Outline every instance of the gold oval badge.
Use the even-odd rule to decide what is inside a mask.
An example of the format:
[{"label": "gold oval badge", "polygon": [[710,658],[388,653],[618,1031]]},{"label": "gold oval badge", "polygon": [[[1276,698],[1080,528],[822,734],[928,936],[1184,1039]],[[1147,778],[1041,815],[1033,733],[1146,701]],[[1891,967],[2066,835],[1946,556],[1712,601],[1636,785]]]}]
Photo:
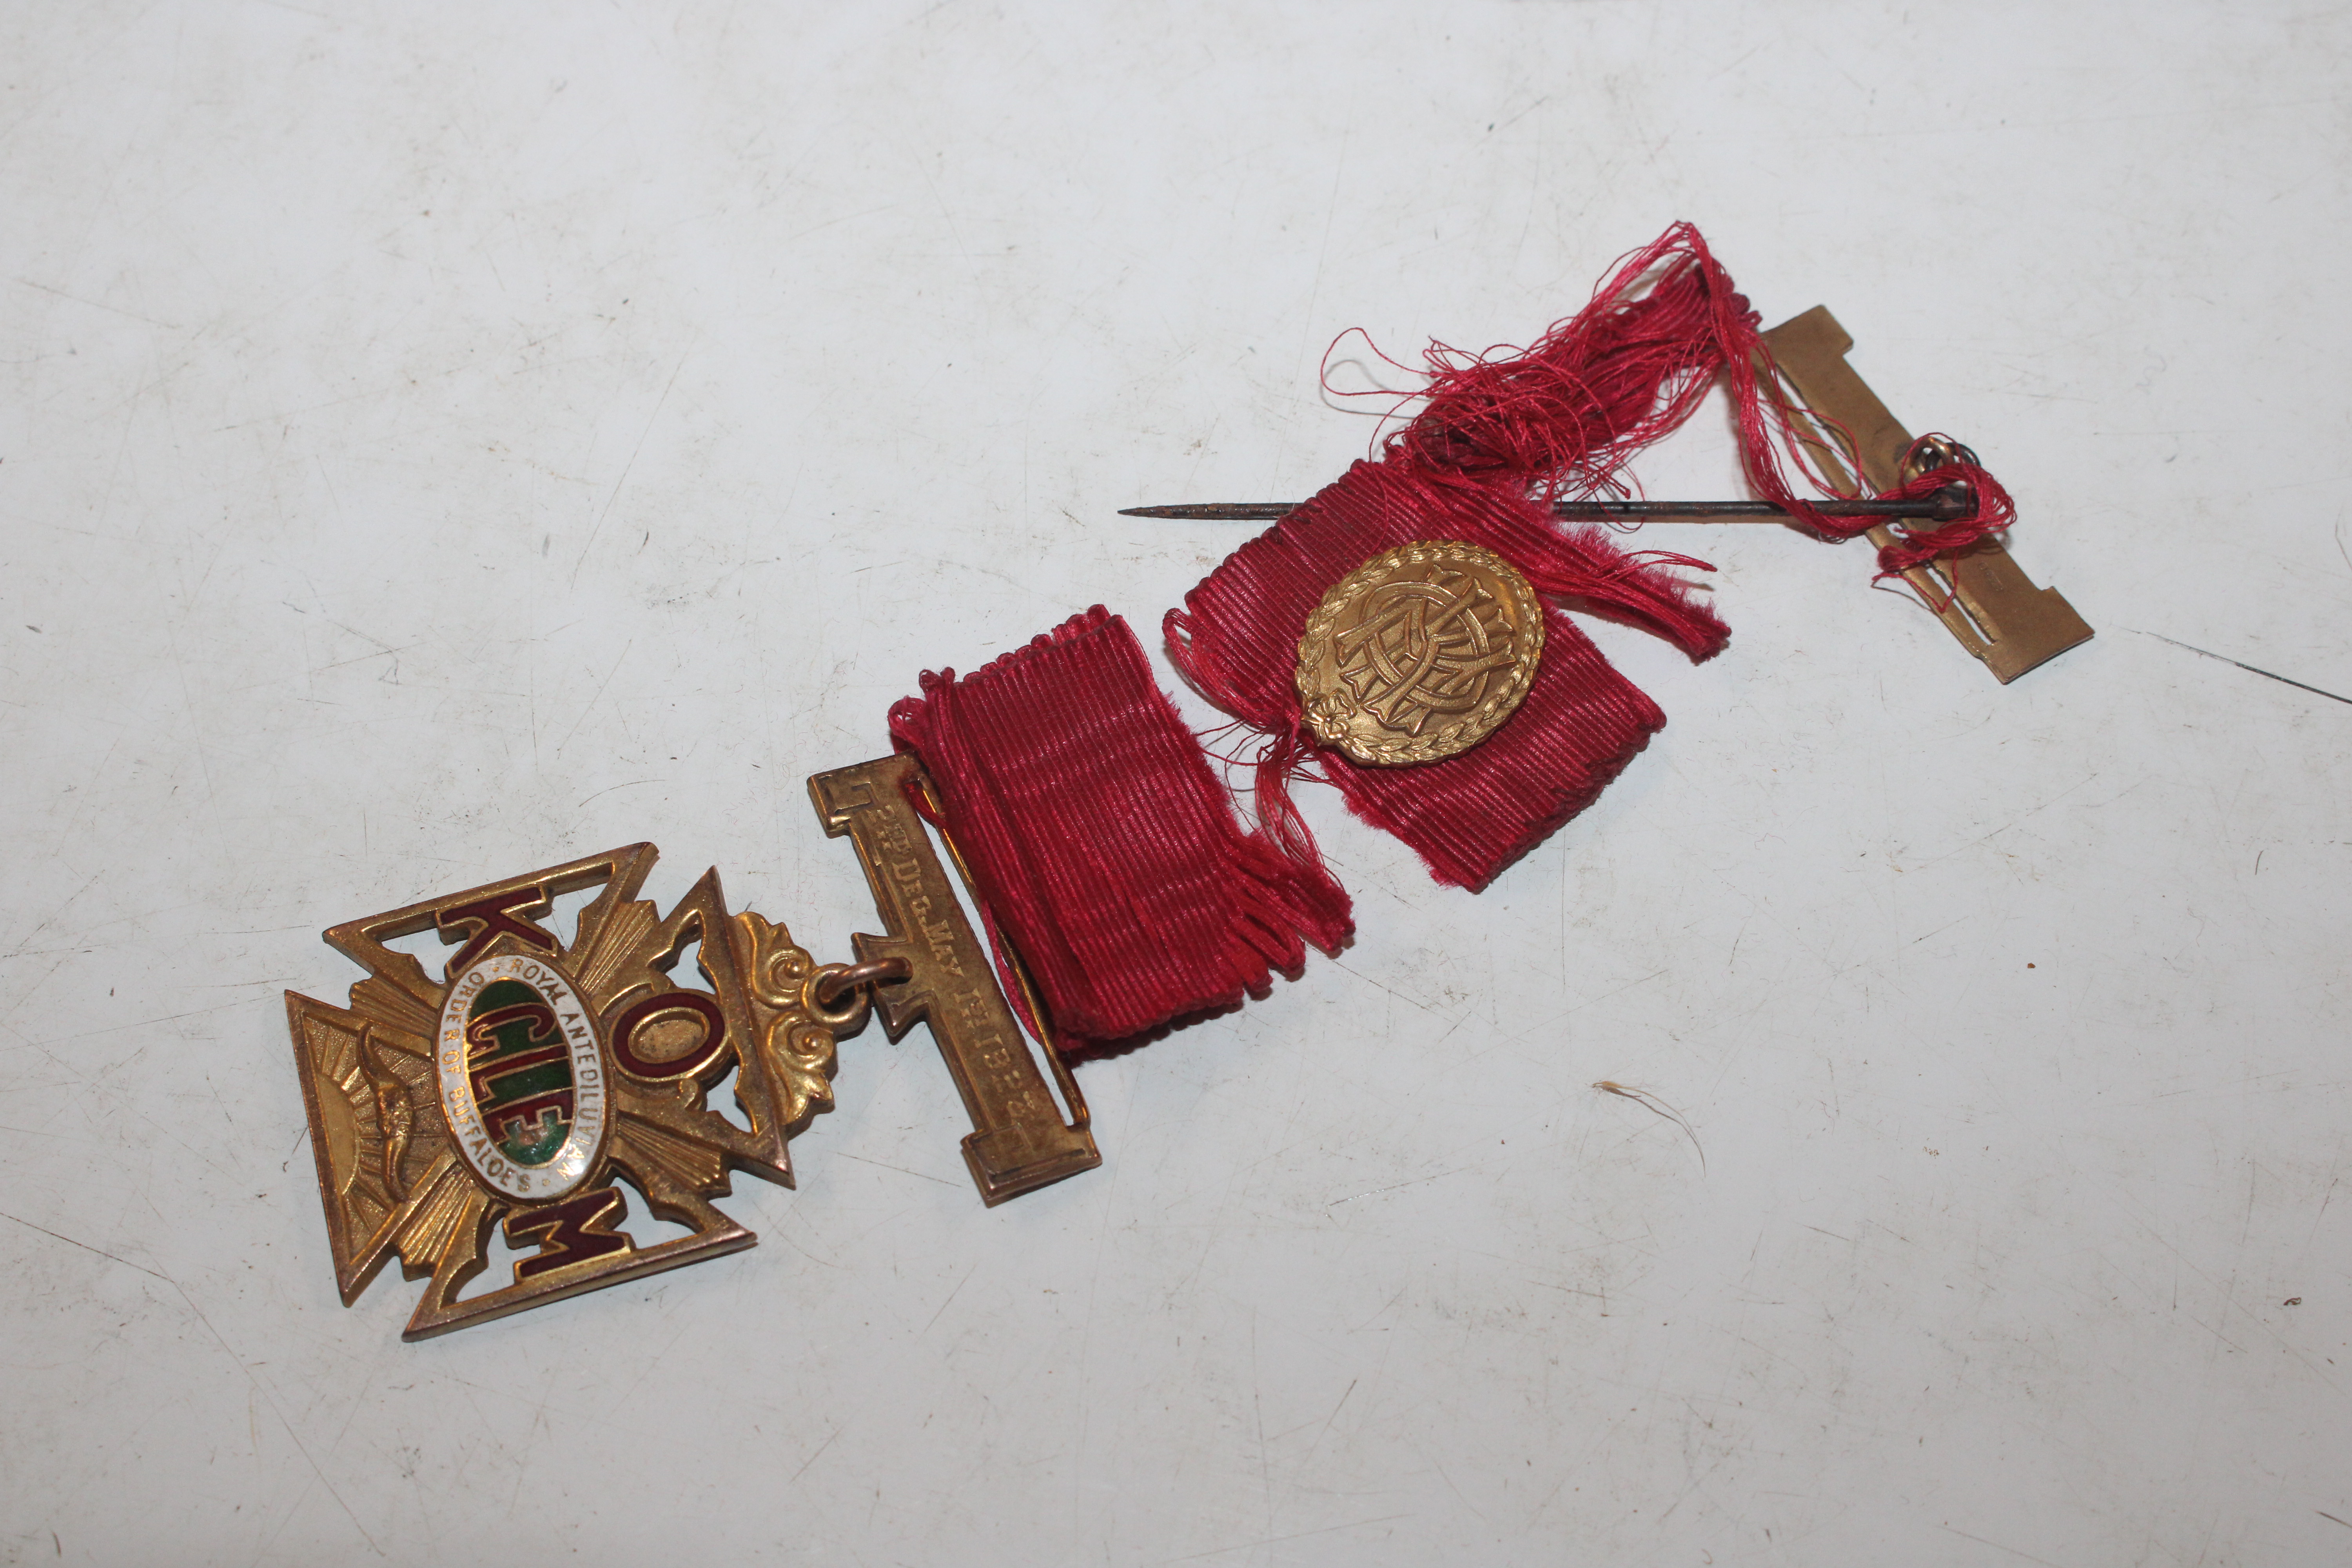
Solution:
[{"label": "gold oval badge", "polygon": [[1448,541],[1413,541],[1367,562],[1329,591],[1310,616],[1300,642],[1297,681],[1306,718],[1319,741],[1366,764],[1402,765],[1452,757],[1483,742],[1517,709],[1533,679],[1545,637],[1541,608],[1526,579],[1502,557],[1477,545]]}]

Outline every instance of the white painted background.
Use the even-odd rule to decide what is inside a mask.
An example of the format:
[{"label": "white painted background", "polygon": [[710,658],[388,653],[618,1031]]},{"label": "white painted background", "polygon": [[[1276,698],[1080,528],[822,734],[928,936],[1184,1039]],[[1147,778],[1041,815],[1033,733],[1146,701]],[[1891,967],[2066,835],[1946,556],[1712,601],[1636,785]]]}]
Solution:
[{"label": "white painted background", "polygon": [[[2352,1560],[2352,1172],[2344,904],[2352,709],[2175,645],[2352,695],[2347,502],[2347,18],[2318,7],[1993,5],[406,5],[16,4],[0,21],[0,1561],[134,1563],[788,1562],[831,1564],[2304,1564]],[[1701,668],[1617,627],[1595,632],[1673,721],[1603,801],[1477,898],[1443,889],[1320,790],[1306,807],[1359,901],[1361,940],[1259,1005],[1083,1071],[1104,1168],[989,1213],[962,1175],[955,1097],[924,1036],[845,1044],[837,1109],[796,1142],[800,1190],[738,1183],[755,1251],[413,1347],[397,1340],[418,1286],[337,1304],[278,993],[339,997],[356,973],[316,940],[331,922],[644,837],[665,902],[705,866],[828,959],[875,920],[849,851],[818,831],[802,777],[886,749],[883,712],[925,667],[972,665],[1098,599],[1148,627],[1241,533],[1116,517],[1128,503],[1306,494],[1366,447],[1372,424],[1317,393],[1324,345],[1357,325],[1391,351],[1527,340],[1673,218],[1696,220],[1770,321],[1829,302],[1897,414],[1973,440],[2024,505],[2014,550],[2100,637],[2004,690],[1843,551],[1771,529],[1656,531],[1713,558],[1732,649]],[[1712,414],[1640,468],[1653,494],[1720,493],[1733,476]],[[1693,1141],[1597,1080],[1638,1084],[1686,1113]]]}]

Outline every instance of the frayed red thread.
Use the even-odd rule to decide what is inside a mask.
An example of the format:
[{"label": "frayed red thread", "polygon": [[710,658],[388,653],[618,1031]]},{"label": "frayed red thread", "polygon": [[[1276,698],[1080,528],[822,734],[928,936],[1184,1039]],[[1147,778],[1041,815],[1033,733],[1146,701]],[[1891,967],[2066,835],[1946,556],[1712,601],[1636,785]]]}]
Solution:
[{"label": "frayed red thread", "polygon": [[1434,342],[1426,353],[1432,381],[1413,423],[1388,439],[1388,450],[1433,473],[1514,482],[1547,495],[1589,493],[1612,484],[1634,454],[1688,420],[1726,361],[1753,351],[1759,322],[1691,226],[1677,223],[1654,243],[1621,259],[1584,310],[1552,327],[1525,351],[1494,349],[1474,354]]},{"label": "frayed red thread", "polygon": [[1895,576],[1943,555],[1963,551],[2011,527],[2017,518],[2013,500],[2005,487],[1970,456],[1954,456],[1968,450],[1948,437],[1933,433],[1916,437],[1906,450],[1903,467],[1908,470],[1926,452],[1940,453],[1946,459],[1890,489],[1876,492],[1866,499],[1906,501],[1927,499],[1948,489],[1965,496],[1971,509],[1967,515],[1933,528],[1885,516],[1820,517],[1811,525],[1825,536],[1842,541],[1860,536],[1884,523],[1901,542],[1880,548],[1875,581]]}]

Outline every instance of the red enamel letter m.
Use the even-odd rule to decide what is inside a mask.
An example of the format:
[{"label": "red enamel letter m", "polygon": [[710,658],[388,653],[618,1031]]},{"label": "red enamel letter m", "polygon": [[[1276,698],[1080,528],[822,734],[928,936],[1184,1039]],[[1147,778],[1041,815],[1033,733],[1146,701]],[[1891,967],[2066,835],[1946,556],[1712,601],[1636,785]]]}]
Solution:
[{"label": "red enamel letter m", "polygon": [[517,1247],[535,1238],[541,1249],[536,1255],[520,1259],[514,1264],[518,1281],[557,1268],[634,1249],[630,1238],[611,1229],[627,1217],[625,1195],[616,1187],[607,1186],[580,1194],[551,1206],[515,1211],[505,1219],[504,1231],[508,1245]]}]

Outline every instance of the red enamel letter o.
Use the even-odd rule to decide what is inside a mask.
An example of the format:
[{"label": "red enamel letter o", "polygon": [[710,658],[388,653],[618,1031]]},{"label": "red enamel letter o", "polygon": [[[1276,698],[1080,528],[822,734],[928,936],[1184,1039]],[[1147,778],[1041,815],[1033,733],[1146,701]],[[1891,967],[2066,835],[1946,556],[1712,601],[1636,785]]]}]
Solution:
[{"label": "red enamel letter o", "polygon": [[[614,1022],[612,1035],[614,1059],[630,1076],[646,1081],[661,1082],[704,1077],[716,1066],[728,1047],[728,1031],[723,1013],[716,998],[703,993],[682,989],[647,994],[626,1006]],[[633,1043],[636,1031],[659,1015],[678,1012],[693,1013],[700,1020],[705,1036],[698,1047],[687,1054],[661,1060],[649,1060],[638,1054]]]}]

